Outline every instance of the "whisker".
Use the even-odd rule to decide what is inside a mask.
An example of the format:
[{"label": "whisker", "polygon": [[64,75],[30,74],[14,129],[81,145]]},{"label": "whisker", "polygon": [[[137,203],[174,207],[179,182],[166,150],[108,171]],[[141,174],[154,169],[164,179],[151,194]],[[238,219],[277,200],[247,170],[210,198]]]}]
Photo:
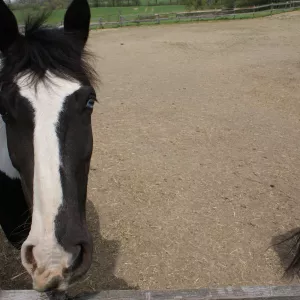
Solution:
[{"label": "whisker", "polygon": [[12,281],[27,273],[26,271],[24,272],[23,272],[11,278]]},{"label": "whisker", "polygon": [[[22,232],[30,228],[31,227],[31,223],[27,223],[28,219],[27,221],[24,221],[26,222],[16,227],[11,233],[13,233],[13,234],[17,232],[18,233]],[[22,230],[20,231],[15,231],[18,230],[20,228],[22,228]]]}]

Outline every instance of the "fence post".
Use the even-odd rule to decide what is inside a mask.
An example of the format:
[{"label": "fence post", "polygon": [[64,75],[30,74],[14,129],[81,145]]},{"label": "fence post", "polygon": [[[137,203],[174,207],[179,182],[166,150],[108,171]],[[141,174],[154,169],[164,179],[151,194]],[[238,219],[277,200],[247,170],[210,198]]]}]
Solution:
[{"label": "fence post", "polygon": [[234,6],[233,11],[233,19],[235,19],[236,15],[236,11],[235,13],[236,9]]},{"label": "fence post", "polygon": [[119,25],[121,26],[120,22],[122,13],[121,9],[119,7],[118,12],[118,17]]},{"label": "fence post", "polygon": [[103,25],[102,19],[100,16],[99,21],[99,29],[101,26],[102,30],[104,28]]},{"label": "fence post", "polygon": [[159,14],[156,14],[156,18],[157,24],[160,24],[160,18]]},{"label": "fence post", "polygon": [[255,10],[256,6],[255,8],[255,4],[253,7],[253,17],[254,19]]},{"label": "fence post", "polygon": [[124,18],[121,14],[119,17],[119,22],[121,28],[123,26],[123,22]]},{"label": "fence post", "polygon": [[271,3],[271,10],[270,14],[273,15],[273,3]]}]

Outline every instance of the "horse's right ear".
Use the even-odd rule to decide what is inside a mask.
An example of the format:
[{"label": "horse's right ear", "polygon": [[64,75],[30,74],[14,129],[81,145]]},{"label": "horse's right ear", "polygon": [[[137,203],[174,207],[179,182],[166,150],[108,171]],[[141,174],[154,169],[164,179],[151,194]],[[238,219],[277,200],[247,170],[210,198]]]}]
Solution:
[{"label": "horse's right ear", "polygon": [[64,31],[67,33],[77,33],[83,44],[84,46],[88,38],[91,14],[89,5],[87,0],[73,0],[67,10],[65,14],[64,21]]},{"label": "horse's right ear", "polygon": [[15,42],[19,35],[19,33],[17,21],[13,13],[12,12],[8,7],[3,0],[0,0],[0,52],[4,52]]}]

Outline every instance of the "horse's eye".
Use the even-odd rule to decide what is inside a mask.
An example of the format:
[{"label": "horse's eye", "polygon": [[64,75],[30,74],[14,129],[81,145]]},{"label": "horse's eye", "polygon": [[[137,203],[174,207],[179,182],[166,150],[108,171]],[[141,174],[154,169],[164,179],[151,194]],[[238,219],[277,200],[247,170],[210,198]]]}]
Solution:
[{"label": "horse's eye", "polygon": [[95,101],[95,99],[91,98],[87,101],[86,106],[86,108],[93,109]]}]

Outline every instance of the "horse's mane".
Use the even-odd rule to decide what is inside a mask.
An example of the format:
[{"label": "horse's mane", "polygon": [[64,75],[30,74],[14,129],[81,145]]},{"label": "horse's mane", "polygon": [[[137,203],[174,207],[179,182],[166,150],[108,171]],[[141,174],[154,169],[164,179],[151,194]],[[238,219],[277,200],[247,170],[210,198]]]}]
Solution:
[{"label": "horse's mane", "polygon": [[49,16],[49,13],[43,13],[37,16],[28,16],[25,25],[25,31],[9,49],[8,52],[1,56],[1,63],[2,67],[0,73],[0,83],[8,81],[14,78],[17,74],[28,75],[31,83],[35,84],[42,80],[47,80],[47,71],[61,78],[72,80],[73,79],[86,83],[94,83],[96,78],[96,73],[93,67],[88,63],[87,59],[93,57],[88,51],[82,48],[82,44],[71,34],[64,33],[64,30],[45,25],[45,23]]}]

